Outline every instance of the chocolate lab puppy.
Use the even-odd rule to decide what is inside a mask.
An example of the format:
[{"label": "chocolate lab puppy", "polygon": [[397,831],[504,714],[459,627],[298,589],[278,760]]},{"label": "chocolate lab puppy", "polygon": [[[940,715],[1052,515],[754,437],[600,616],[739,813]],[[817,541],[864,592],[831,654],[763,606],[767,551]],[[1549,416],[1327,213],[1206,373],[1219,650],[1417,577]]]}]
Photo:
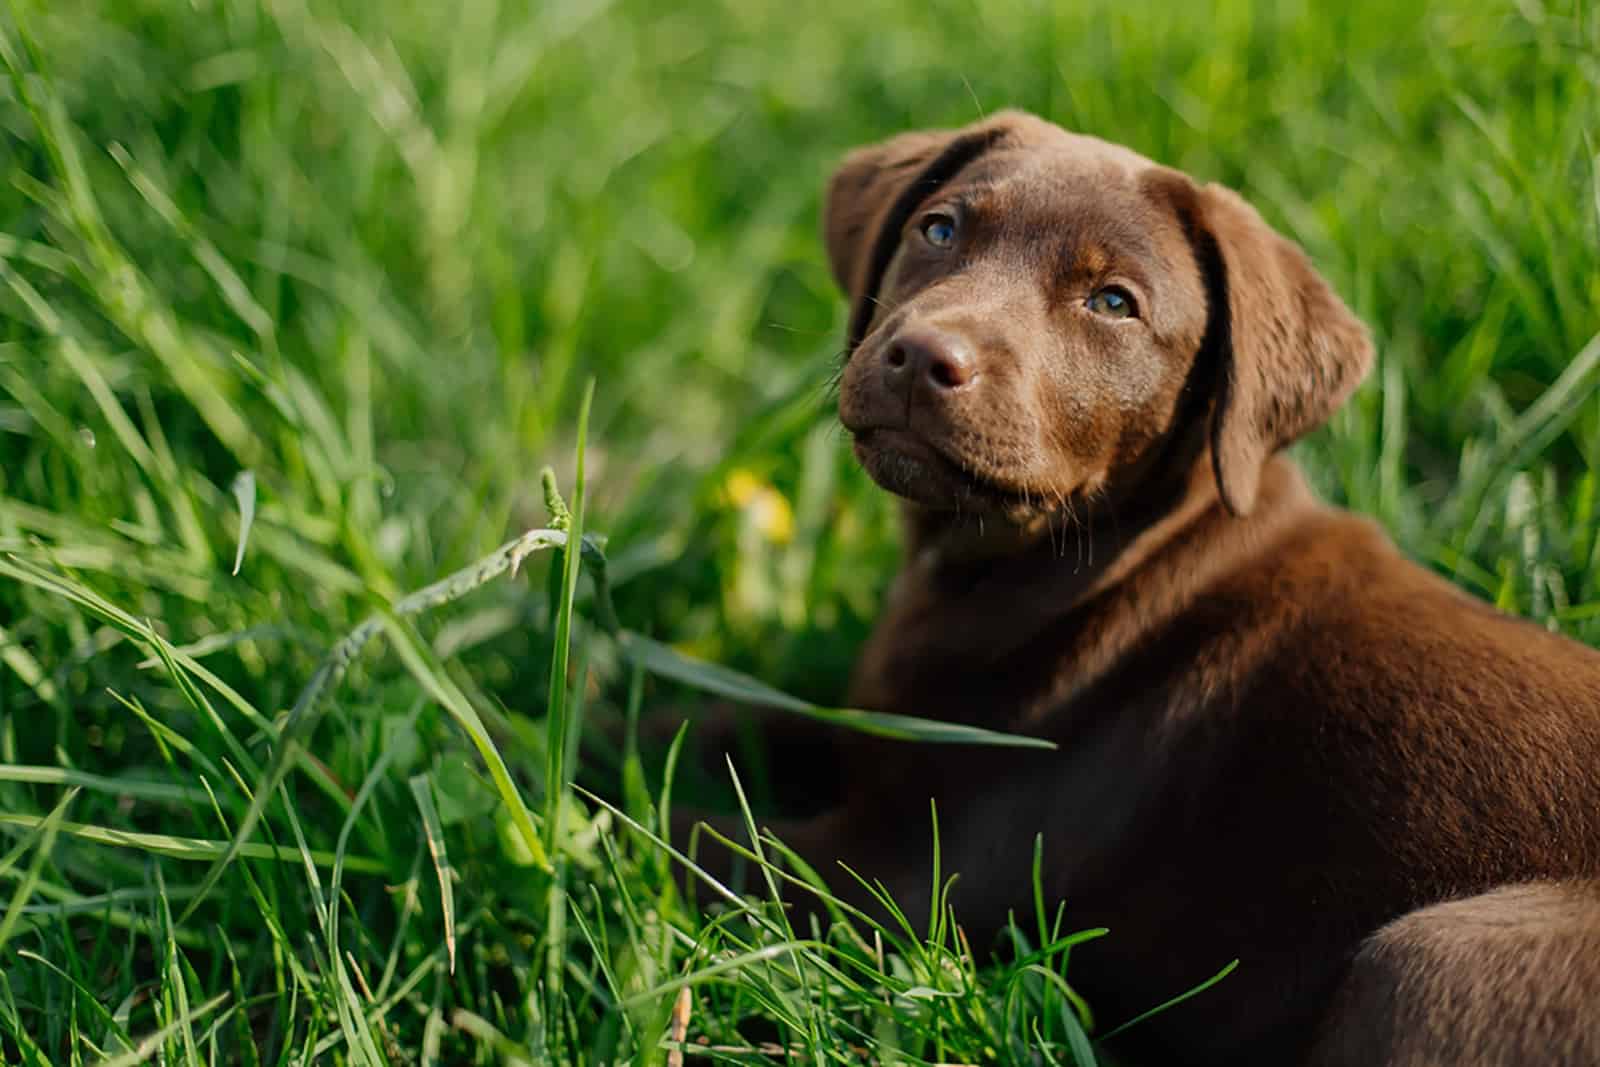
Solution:
[{"label": "chocolate lab puppy", "polygon": [[832,270],[853,304],[838,412],[866,471],[904,501],[907,558],[853,680],[853,705],[980,725],[1054,740],[1055,752],[851,742],[844,755],[845,799],[835,811],[773,829],[825,875],[841,860],[913,905],[928,898],[930,794],[936,800],[955,913],[975,945],[1030,908],[1033,838],[1043,833],[1044,891],[1079,925],[1107,925],[1111,935],[1074,953],[1072,978],[1103,1020],[1115,1023],[1195,985],[1237,957],[1239,969],[1212,989],[1112,1042],[1116,1054],[1154,1064],[1600,1064],[1600,818],[1600,653],[1489,608],[1403,556],[1373,522],[1319,503],[1282,449],[1322,423],[1365,375],[1373,355],[1367,332],[1308,261],[1239,197],[1108,143],[1011,111],[961,130],[910,133],[848,155],[829,186],[825,230]]}]

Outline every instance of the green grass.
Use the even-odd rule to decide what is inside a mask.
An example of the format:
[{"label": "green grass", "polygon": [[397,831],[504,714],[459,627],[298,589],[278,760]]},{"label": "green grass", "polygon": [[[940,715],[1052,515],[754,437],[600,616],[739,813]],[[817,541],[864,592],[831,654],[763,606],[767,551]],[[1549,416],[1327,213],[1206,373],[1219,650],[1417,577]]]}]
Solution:
[{"label": "green grass", "polygon": [[[893,506],[853,467],[828,410],[844,315],[823,261],[815,215],[828,165],[852,144],[1018,105],[1239,188],[1309,251],[1376,333],[1378,370],[1333,425],[1297,450],[1325,494],[1382,520],[1407,550],[1486,598],[1593,643],[1600,640],[1600,219],[1600,15],[1587,0],[1196,4],[879,2],[808,7],[772,0],[413,4],[287,0],[14,0],[1,15],[0,198],[0,1060],[25,1063],[662,1063],[677,990],[693,988],[689,1036],[723,1048],[799,1047],[805,1060],[1092,1062],[1092,1041],[1126,1020],[1094,1018],[1069,989],[1068,951],[1087,919],[1038,900],[1007,962],[972,957],[951,928],[797,930],[759,901],[698,914],[674,891],[654,828],[668,797],[661,752],[637,752],[628,723],[657,724],[696,700],[684,677],[739,691],[750,679],[707,674],[667,645],[793,693],[799,710],[832,707],[897,557]],[[550,523],[538,470],[550,463],[594,549],[582,576],[559,528],[516,568],[495,548]],[[635,671],[611,624],[657,638],[650,676]],[[740,783],[759,810],[766,783],[749,771]],[[591,581],[603,547],[609,597]]]}]

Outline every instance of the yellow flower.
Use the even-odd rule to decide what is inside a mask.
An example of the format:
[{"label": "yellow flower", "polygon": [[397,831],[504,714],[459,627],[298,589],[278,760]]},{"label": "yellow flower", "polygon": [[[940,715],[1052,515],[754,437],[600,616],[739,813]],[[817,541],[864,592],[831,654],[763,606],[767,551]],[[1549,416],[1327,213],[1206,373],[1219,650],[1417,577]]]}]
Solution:
[{"label": "yellow flower", "polygon": [[746,468],[735,468],[729,473],[724,482],[723,489],[724,498],[734,508],[745,508],[752,499],[767,486]]},{"label": "yellow flower", "polygon": [[723,496],[730,506],[746,513],[757,531],[770,542],[782,544],[792,539],[794,531],[793,511],[786,497],[774,487],[745,468],[737,468],[730,472],[723,484]]}]

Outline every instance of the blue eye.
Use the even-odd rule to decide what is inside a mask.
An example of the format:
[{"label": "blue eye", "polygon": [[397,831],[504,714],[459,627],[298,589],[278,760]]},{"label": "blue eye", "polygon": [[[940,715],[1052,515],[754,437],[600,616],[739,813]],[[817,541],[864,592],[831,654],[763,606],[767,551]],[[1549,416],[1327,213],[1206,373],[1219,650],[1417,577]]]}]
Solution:
[{"label": "blue eye", "polygon": [[1111,286],[1096,291],[1090,295],[1086,303],[1089,310],[1105,317],[1119,319],[1131,317],[1134,313],[1134,304],[1130,293],[1119,287]]},{"label": "blue eye", "polygon": [[938,248],[948,248],[955,242],[956,230],[955,220],[948,215],[937,213],[928,215],[923,221],[920,230],[925,240],[931,245]]}]

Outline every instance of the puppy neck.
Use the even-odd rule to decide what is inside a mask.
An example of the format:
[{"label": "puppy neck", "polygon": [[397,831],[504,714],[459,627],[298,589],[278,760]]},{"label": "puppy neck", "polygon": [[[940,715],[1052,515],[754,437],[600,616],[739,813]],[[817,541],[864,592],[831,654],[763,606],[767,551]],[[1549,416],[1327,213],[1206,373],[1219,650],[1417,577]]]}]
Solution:
[{"label": "puppy neck", "polygon": [[1204,462],[1185,496],[1155,520],[1096,526],[1094,554],[1063,544],[1042,530],[1013,529],[984,532],[980,556],[968,552],[969,543],[937,533],[914,546],[889,592],[885,609],[857,665],[850,696],[859,707],[894,708],[909,680],[925,673],[937,679],[972,671],[1004,671],[1046,631],[1055,633],[1056,661],[1071,668],[1050,694],[1054,702],[1092,683],[1144,635],[1183,613],[1219,581],[1272,550],[1272,546],[1321,508],[1292,461],[1280,455],[1264,468],[1255,507],[1247,516],[1234,516],[1224,506]]},{"label": "puppy neck", "polygon": [[1022,524],[995,519],[981,523],[972,515],[958,520],[907,504],[904,511],[907,539],[906,578],[925,588],[1004,595],[1012,589],[1028,607],[1056,617],[1150,565],[1186,571],[1178,585],[1191,587],[1230,562],[1237,553],[1226,546],[1254,543],[1259,532],[1279,525],[1317,502],[1296,465],[1284,455],[1270,460],[1263,471],[1257,506],[1247,517],[1235,517],[1225,510],[1210,470],[1209,456],[1201,456],[1182,478],[1163,488],[1075,508],[1077,515],[1043,515]]}]

